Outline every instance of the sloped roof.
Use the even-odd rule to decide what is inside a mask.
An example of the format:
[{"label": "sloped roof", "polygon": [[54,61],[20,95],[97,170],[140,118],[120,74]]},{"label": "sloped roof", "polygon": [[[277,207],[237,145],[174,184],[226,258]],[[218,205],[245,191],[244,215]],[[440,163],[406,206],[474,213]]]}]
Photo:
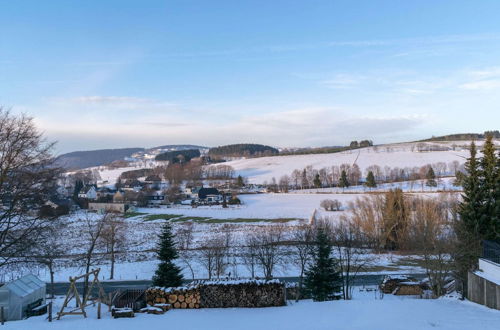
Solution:
[{"label": "sloped roof", "polygon": [[13,293],[18,296],[23,297],[37,290],[46,286],[45,282],[42,281],[37,277],[31,274],[29,274],[18,279],[14,281],[8,283],[1,288],[4,289],[9,289]]},{"label": "sloped roof", "polygon": [[215,188],[201,188],[198,193],[198,197],[201,199],[205,199],[207,196],[208,195],[220,195],[220,192]]}]

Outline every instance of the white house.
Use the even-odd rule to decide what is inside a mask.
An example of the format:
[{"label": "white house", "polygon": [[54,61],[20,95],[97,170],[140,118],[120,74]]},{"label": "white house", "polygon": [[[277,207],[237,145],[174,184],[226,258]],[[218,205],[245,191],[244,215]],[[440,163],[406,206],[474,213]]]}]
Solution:
[{"label": "white house", "polygon": [[97,198],[97,192],[96,187],[92,185],[88,185],[88,186],[83,187],[80,191],[78,195],[79,198],[85,199],[96,200]]}]

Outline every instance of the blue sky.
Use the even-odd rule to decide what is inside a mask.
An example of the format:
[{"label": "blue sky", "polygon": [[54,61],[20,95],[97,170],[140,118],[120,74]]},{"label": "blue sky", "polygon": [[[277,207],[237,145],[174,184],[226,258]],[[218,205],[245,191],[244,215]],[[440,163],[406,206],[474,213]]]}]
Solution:
[{"label": "blue sky", "polygon": [[175,143],[191,143],[211,146],[241,142],[263,143],[275,146],[316,146],[345,144],[352,140],[370,138],[376,143],[395,142],[458,132],[478,132],[500,128],[500,1],[375,1],[201,1],[90,1],[52,1],[0,0],[0,105],[32,115],[50,140],[58,140],[57,152],[113,147],[152,146]]}]

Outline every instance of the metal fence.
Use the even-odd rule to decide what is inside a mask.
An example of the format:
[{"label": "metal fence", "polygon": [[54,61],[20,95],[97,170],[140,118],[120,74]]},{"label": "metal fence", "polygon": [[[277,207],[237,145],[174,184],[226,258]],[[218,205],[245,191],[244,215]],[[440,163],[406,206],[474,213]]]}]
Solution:
[{"label": "metal fence", "polygon": [[496,242],[490,241],[485,241],[487,240],[483,241],[483,249],[482,258],[496,263],[500,265],[500,244]]}]

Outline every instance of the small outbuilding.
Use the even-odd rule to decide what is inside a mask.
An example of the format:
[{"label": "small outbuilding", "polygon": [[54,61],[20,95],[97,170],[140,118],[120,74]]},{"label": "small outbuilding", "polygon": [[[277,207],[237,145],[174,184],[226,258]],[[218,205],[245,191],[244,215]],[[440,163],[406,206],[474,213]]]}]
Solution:
[{"label": "small outbuilding", "polygon": [[19,320],[27,317],[30,312],[40,306],[45,305],[46,289],[46,284],[35,276],[30,274],[8,283],[0,287],[0,307],[4,307],[4,317],[6,321]]}]

